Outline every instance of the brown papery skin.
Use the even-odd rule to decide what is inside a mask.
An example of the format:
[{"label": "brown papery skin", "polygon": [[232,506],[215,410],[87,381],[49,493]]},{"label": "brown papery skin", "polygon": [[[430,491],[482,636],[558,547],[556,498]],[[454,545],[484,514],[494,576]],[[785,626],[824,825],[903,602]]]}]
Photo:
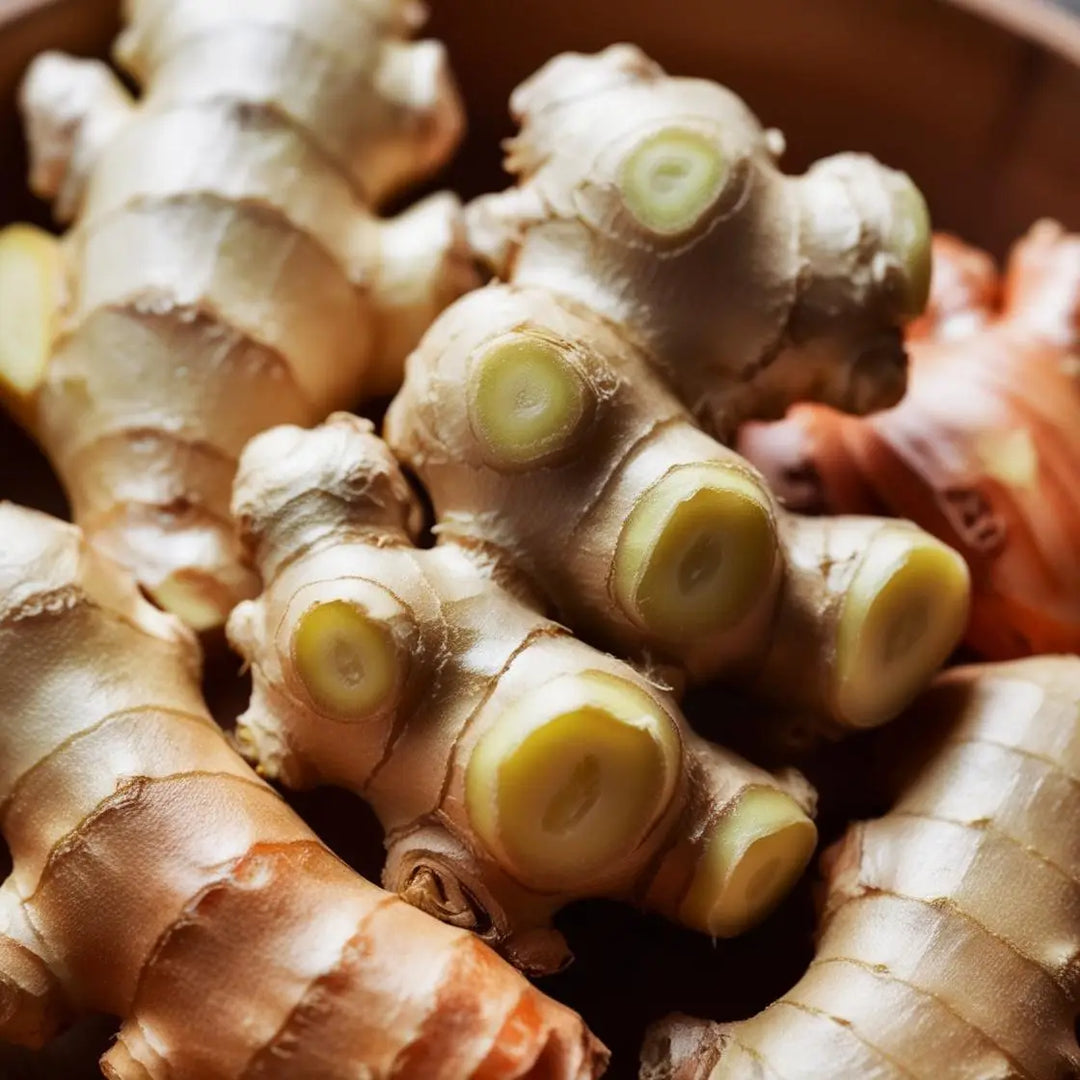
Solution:
[{"label": "brown papery skin", "polygon": [[111,1080],[355,1080],[356,1076],[421,1080],[586,1080],[601,1073],[607,1054],[572,1013],[543,996],[471,934],[442,925],[362,879],[330,853],[272,789],[252,773],[217,730],[199,695],[199,650],[190,632],[143,600],[128,575],[90,549],[76,528],[6,503],[0,506],[0,821],[15,867],[0,891],[0,1038],[39,1047],[72,1017],[85,1012],[109,1012],[123,1019],[119,1036],[101,1063]]},{"label": "brown papery skin", "polygon": [[[901,326],[923,307],[930,235],[919,196],[906,177],[857,154],[822,160],[803,176],[787,176],[777,167],[783,137],[764,129],[736,96],[713,82],[669,76],[634,47],[620,44],[594,56],[563,54],[516,89],[510,107],[522,130],[508,145],[507,165],[518,186],[476,200],[467,210],[471,243],[499,280],[460,299],[441,315],[408,360],[404,384],[387,415],[386,439],[431,493],[442,535],[482,547],[526,576],[575,632],[626,657],[666,663],[694,683],[722,679],[843,728],[888,720],[917,692],[956,643],[950,637],[895,707],[881,705],[871,719],[844,716],[837,685],[838,625],[860,559],[896,541],[895,524],[877,520],[807,523],[784,513],[755,469],[726,445],[747,417],[778,417],[796,400],[820,400],[859,413],[896,403],[906,381]],[[616,594],[614,556],[624,525],[651,490],[698,464],[717,468],[755,490],[772,533],[758,544],[764,566],[748,604],[725,625],[691,634],[658,627]],[[547,342],[566,357],[588,389],[592,411],[565,454],[538,464],[505,467],[484,450],[468,400],[478,356],[515,338]],[[694,223],[673,234],[650,228],[633,210],[624,175],[636,152],[674,134],[716,154],[721,178]],[[906,222],[926,241],[906,260],[893,236]],[[919,542],[912,529],[898,543]]]},{"label": "brown papery skin", "polygon": [[1080,1055],[1073,1024],[1080,1005],[1080,835],[1073,826],[1080,814],[1080,658],[1042,657],[959,669],[944,674],[895,727],[905,741],[909,770],[898,802],[884,818],[855,825],[825,859],[828,891],[816,955],[803,979],[780,1000],[752,1019],[726,1025],[672,1017],[653,1030],[643,1057],[642,1080],[817,1080],[825,1075],[836,1080],[1070,1080],[1080,1074]]},{"label": "brown papery skin", "polygon": [[[386,830],[389,855],[383,883],[433,915],[476,932],[525,970],[539,974],[559,969],[571,959],[566,943],[550,923],[553,913],[572,900],[590,896],[628,900],[676,919],[710,832],[749,787],[780,789],[810,812],[816,797],[799,773],[773,776],[692,734],[668,689],[620,661],[595,650],[543,616],[536,597],[481,550],[445,538],[431,549],[416,549],[420,510],[397,463],[367,421],[341,413],[316,430],[279,427],[254,439],[242,456],[233,508],[266,584],[260,598],[240,604],[228,622],[229,640],[250,665],[255,686],[251,706],[238,722],[239,745],[263,774],[297,788],[325,782],[349,788],[370,801]],[[582,868],[576,889],[524,884],[508,860],[478,837],[467,812],[465,777],[474,747],[518,700],[556,692],[560,678],[599,674],[633,688],[677,726],[681,747],[670,799],[645,833],[597,877]],[[391,698],[367,715],[348,717],[329,714],[306,691],[292,651],[293,631],[316,604],[347,602],[384,616],[405,669]]]},{"label": "brown papery skin", "polygon": [[1049,221],[1038,224],[1016,245],[1002,279],[987,256],[946,235],[934,240],[935,269],[930,312],[912,328],[909,344],[912,366],[908,394],[896,408],[861,420],[822,407],[799,405],[777,424],[746,426],[738,444],[792,509],[828,513],[886,512],[918,522],[964,554],[973,572],[973,605],[967,641],[982,655],[994,659],[1080,650],[1080,492],[1075,481],[1080,470],[1080,237]]},{"label": "brown papery skin", "polygon": [[396,388],[404,358],[435,313],[475,282],[452,194],[435,195],[393,220],[377,219],[372,209],[441,166],[458,140],[464,122],[441,44],[404,40],[423,20],[423,7],[408,0],[132,0],[114,55],[145,92],[136,104],[104,65],[45,53],[31,66],[21,94],[32,155],[32,184],[73,227],[62,244],[62,284],[54,298],[55,338],[39,385],[16,396],[15,409],[37,435],[64,481],[78,522],[100,548],[132,569],[158,602],[200,630],[222,623],[236,600],[255,591],[256,579],[243,563],[227,512],[237,455],[250,436],[279,422],[316,423],[332,411]]}]

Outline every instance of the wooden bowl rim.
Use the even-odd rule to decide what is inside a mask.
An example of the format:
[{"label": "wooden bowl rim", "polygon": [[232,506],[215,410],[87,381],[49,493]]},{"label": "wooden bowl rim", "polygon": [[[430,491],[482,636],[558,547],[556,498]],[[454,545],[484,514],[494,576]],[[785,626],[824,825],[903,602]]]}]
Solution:
[{"label": "wooden bowl rim", "polygon": [[939,0],[967,10],[1024,38],[1080,68],[1080,17],[1046,0]]},{"label": "wooden bowl rim", "polygon": [[[937,2],[952,5],[1003,28],[1080,68],[1080,18],[1046,0],[937,0]],[[14,23],[64,2],[66,0],[0,0],[0,32]]]}]

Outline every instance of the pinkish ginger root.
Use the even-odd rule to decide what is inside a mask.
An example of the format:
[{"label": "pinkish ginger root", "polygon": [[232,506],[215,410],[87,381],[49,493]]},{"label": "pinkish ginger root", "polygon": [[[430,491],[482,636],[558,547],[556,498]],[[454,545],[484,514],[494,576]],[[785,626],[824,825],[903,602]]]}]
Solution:
[{"label": "pinkish ginger root", "polygon": [[152,598],[200,630],[222,623],[236,600],[255,591],[256,579],[243,563],[227,510],[238,452],[252,435],[279,422],[316,423],[333,410],[396,388],[405,356],[437,311],[475,282],[452,195],[435,195],[392,221],[376,218],[372,209],[443,162],[458,139],[463,120],[440,44],[404,40],[423,14],[415,0],[132,0],[115,56],[146,91],[136,104],[104,64],[46,53],[34,61],[21,92],[32,156],[32,184],[73,227],[62,241],[23,225],[0,231],[0,394],[42,443],[67,488],[76,518],[94,544],[133,569]]},{"label": "pinkish ginger root", "polygon": [[922,309],[928,282],[929,230],[922,198],[907,177],[854,154],[827,159],[801,177],[785,177],[775,165],[783,140],[760,126],[735,95],[710,82],[669,77],[635,49],[622,45],[592,57],[569,55],[555,59],[515,92],[511,106],[522,127],[507,160],[520,185],[470,207],[474,244],[505,281],[466,295],[441,317],[408,361],[405,384],[388,415],[387,440],[433,496],[441,535],[484,550],[521,572],[576,632],[626,656],[670,665],[699,683],[718,678],[824,718],[839,730],[888,721],[924,686],[958,641],[967,617],[968,574],[960,556],[915,527],[877,519],[805,520],[784,513],[757,472],[723,443],[748,416],[779,416],[791,401],[813,398],[859,412],[895,403],[905,384],[900,325]]},{"label": "pinkish ginger root", "polygon": [[999,660],[1032,653],[1080,651],[1080,392],[1080,236],[1067,234],[1055,223],[1042,222],[1016,245],[1003,281],[988,257],[947,236],[935,240],[935,275],[930,311],[911,331],[912,377],[907,395],[896,408],[861,420],[819,406],[798,405],[779,424],[749,424],[742,434],[739,448],[755,462],[791,508],[832,513],[888,512],[917,522],[964,554],[973,574],[973,609],[967,640],[983,655]]},{"label": "pinkish ginger root", "polygon": [[941,677],[896,728],[919,758],[890,814],[855,826],[825,859],[828,887],[817,953],[804,978],[780,1000],[750,1020],[720,1025],[673,1017],[653,1030],[644,1055],[642,1080],[818,1080],[822,1076],[882,1080],[1061,1080],[1080,1075],[1080,1056],[1073,1024],[1080,1006],[1080,832],[1073,826],[1080,817],[1080,658],[1043,658],[954,670]]},{"label": "pinkish ginger root", "polygon": [[295,787],[325,782],[350,788],[371,803],[388,832],[389,859],[383,882],[428,912],[475,931],[529,971],[550,971],[568,960],[567,945],[551,925],[552,914],[572,899],[603,896],[631,901],[715,937],[739,934],[771,911],[803,871],[816,844],[816,830],[808,815],[813,796],[798,773],[779,779],[694,736],[666,689],[544,618],[533,596],[481,549],[447,537],[430,550],[416,549],[419,508],[396,462],[366,422],[341,414],[319,429],[278,428],[253,439],[240,461],[234,509],[266,588],[260,598],[240,604],[228,623],[229,637],[252,667],[255,697],[238,726],[239,743],[265,774]]},{"label": "pinkish ginger root", "polygon": [[100,1063],[110,1080],[357,1080],[589,1080],[601,1072],[607,1055],[574,1014],[543,996],[467,931],[443,926],[356,875],[329,852],[271,788],[258,779],[233,751],[207,712],[199,692],[200,654],[191,633],[140,597],[133,580],[87,547],[77,529],[33,512],[0,503],[0,826],[13,858],[13,871],[0,890],[0,1039],[39,1047],[76,1013],[107,1012],[123,1019],[118,1038]]}]

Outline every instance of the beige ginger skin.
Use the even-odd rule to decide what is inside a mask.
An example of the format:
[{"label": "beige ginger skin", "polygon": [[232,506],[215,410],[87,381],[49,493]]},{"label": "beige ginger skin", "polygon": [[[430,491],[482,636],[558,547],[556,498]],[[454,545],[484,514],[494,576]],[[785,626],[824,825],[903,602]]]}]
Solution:
[{"label": "beige ginger skin", "polygon": [[389,857],[383,883],[433,915],[475,931],[529,972],[553,971],[570,958],[564,940],[550,925],[553,913],[572,899],[599,895],[631,901],[714,936],[733,936],[765,917],[801,874],[816,844],[809,789],[797,773],[779,779],[694,736],[664,687],[581,642],[543,616],[533,596],[483,552],[449,538],[418,550],[419,506],[396,462],[367,422],[341,413],[311,432],[285,426],[260,435],[244,450],[237,479],[234,512],[265,585],[261,597],[239,604],[228,623],[229,638],[251,666],[255,695],[236,732],[241,747],[264,774],[295,787],[325,782],[350,788],[371,803],[386,829]]},{"label": "beige ginger skin", "polygon": [[80,1012],[107,1012],[122,1018],[121,1033],[100,1064],[110,1080],[296,1080],[301,1077],[329,1080],[588,1080],[601,1072],[607,1056],[573,1013],[548,1000],[467,931],[445,926],[359,877],[332,855],[272,789],[250,771],[212,721],[199,694],[200,653],[191,632],[143,599],[128,575],[93,551],[75,528],[34,512],[0,503],[0,825],[15,867],[0,891],[0,1038],[37,1047]]},{"label": "beige ginger skin", "polygon": [[449,194],[434,195],[393,220],[374,216],[374,208],[441,165],[458,141],[463,119],[441,44],[404,39],[423,19],[423,8],[408,0],[129,0],[115,58],[145,90],[136,103],[104,64],[45,53],[32,64],[21,92],[32,158],[32,185],[72,227],[62,241],[21,225],[0,232],[0,393],[40,441],[66,485],[77,521],[97,546],[132,569],[155,600],[199,630],[221,624],[237,599],[254,591],[257,579],[243,564],[227,510],[238,453],[252,434],[281,422],[312,424],[361,398],[390,393],[400,380],[402,361],[436,312],[475,281],[462,241],[457,200]]},{"label": "beige ginger skin", "polygon": [[802,177],[785,177],[775,165],[783,140],[762,128],[735,95],[710,82],[670,77],[633,47],[619,45],[597,55],[557,57],[515,91],[510,107],[522,126],[507,156],[519,186],[479,200],[468,210],[473,243],[502,280],[460,299],[438,319],[407,363],[405,384],[387,415],[387,441],[433,496],[441,535],[482,549],[522,571],[576,632],[625,656],[674,666],[698,683],[720,677],[846,728],[871,726],[892,718],[930,678],[963,633],[969,580],[961,557],[915,527],[871,518],[810,521],[785,514],[756,470],[724,445],[747,416],[779,415],[791,401],[814,398],[857,413],[894,403],[905,386],[901,324],[922,309],[929,283],[929,227],[921,197],[908,178],[854,154],[823,160]]},{"label": "beige ginger skin", "polygon": [[867,1080],[1068,1080],[1080,1074],[1074,1022],[1080,1005],[1080,834],[1070,826],[1080,813],[1080,658],[1042,657],[1017,662],[955,669],[941,676],[897,726],[909,762],[900,798],[884,818],[855,825],[825,860],[828,886],[816,955],[803,979],[777,1002],[750,1020],[718,1025],[674,1017],[655,1029],[645,1052],[641,1080],[817,1080],[826,1061],[829,1076]]}]

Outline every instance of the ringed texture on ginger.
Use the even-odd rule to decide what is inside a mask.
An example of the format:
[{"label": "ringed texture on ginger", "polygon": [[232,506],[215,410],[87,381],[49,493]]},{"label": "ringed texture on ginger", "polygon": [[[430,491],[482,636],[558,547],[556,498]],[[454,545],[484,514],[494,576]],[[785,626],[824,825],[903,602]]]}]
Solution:
[{"label": "ringed texture on ginger", "polygon": [[464,121],[440,44],[405,39],[422,22],[423,8],[409,0],[132,0],[114,56],[144,90],[136,102],[104,64],[45,52],[32,63],[20,93],[32,158],[31,184],[72,227],[62,240],[22,225],[0,233],[0,395],[38,439],[64,482],[77,520],[94,544],[132,569],[153,599],[200,630],[220,625],[238,599],[255,591],[256,579],[243,562],[227,510],[239,450],[252,435],[279,422],[317,423],[333,410],[396,388],[403,359],[437,311],[475,282],[453,195],[434,195],[394,219],[379,219],[373,210],[444,163],[457,141]]},{"label": "ringed texture on ginger", "polygon": [[441,535],[486,550],[519,570],[577,633],[638,662],[666,663],[698,683],[719,678],[817,717],[831,730],[870,727],[894,717],[949,655],[966,623],[969,581],[962,558],[914,526],[873,518],[810,521],[784,512],[756,469],[725,445],[748,417],[778,416],[795,400],[819,400],[858,413],[893,404],[905,388],[902,326],[924,307],[928,285],[930,232],[922,197],[908,178],[862,155],[838,155],[793,178],[778,170],[783,138],[762,128],[739,98],[712,82],[671,77],[632,46],[621,45],[592,56],[569,54],[554,59],[515,91],[510,106],[522,130],[508,145],[507,166],[519,183],[502,194],[483,197],[467,209],[472,244],[500,280],[457,301],[436,322],[407,362],[405,383],[387,415],[387,440],[433,496]]},{"label": "ringed texture on ginger", "polygon": [[143,599],[129,576],[89,547],[76,528],[10,504],[0,504],[0,822],[14,866],[0,893],[0,1039],[39,1047],[72,1018],[92,1011],[121,1018],[119,1035],[100,1063],[108,1080],[516,1080],[590,1080],[602,1072],[607,1055],[575,1014],[545,997],[467,931],[442,925],[361,878],[331,854],[276,793],[245,765],[210,717],[200,696],[200,649],[190,631]]}]

